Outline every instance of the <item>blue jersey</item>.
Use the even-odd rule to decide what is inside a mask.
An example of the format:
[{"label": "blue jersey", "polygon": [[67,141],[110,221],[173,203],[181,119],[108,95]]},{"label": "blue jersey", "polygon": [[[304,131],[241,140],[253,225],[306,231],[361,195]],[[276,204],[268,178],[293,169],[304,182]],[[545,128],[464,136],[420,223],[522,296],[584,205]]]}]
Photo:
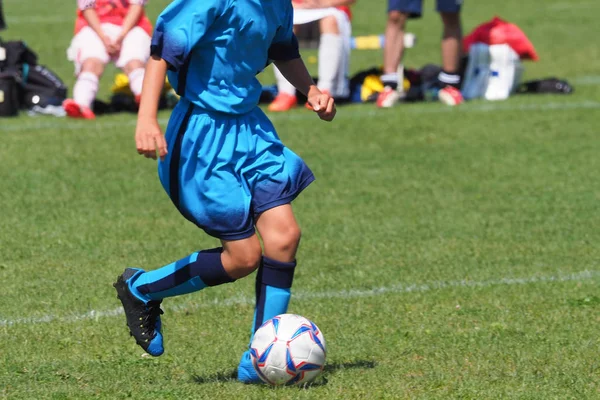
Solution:
[{"label": "blue jersey", "polygon": [[231,114],[243,114],[252,110],[258,103],[263,88],[255,76],[266,67],[270,60],[290,60],[299,57],[298,44],[293,32],[293,9],[290,0],[173,0],[158,18],[152,40],[152,54],[165,60],[169,64],[168,79],[178,94],[203,109]]}]

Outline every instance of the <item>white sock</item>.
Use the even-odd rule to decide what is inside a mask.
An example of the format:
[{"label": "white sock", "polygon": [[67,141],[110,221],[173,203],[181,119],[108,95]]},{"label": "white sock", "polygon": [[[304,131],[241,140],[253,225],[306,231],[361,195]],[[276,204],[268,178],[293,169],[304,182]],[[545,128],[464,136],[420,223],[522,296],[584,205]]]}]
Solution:
[{"label": "white sock", "polygon": [[80,106],[91,108],[93,102],[95,98],[98,91],[99,81],[98,77],[94,74],[90,72],[83,72],[79,74],[79,75],[73,89],[73,98],[76,103]]},{"label": "white sock", "polygon": [[388,73],[381,75],[381,77],[380,78],[384,85],[395,85],[397,86],[399,82],[399,74],[397,73]]},{"label": "white sock", "polygon": [[341,65],[344,49],[344,45],[342,36],[338,34],[323,33],[320,37],[319,51],[318,82],[319,89],[323,90],[327,90],[332,94],[334,91],[334,82],[337,82],[337,78],[338,74],[343,73],[343,69]]},{"label": "white sock", "polygon": [[141,95],[145,71],[144,68],[137,68],[128,75],[130,88],[135,97]]},{"label": "white sock", "polygon": [[274,70],[277,83],[278,93],[286,93],[291,95],[295,95],[296,94],[296,90],[294,86],[288,81],[278,69],[275,65]]}]

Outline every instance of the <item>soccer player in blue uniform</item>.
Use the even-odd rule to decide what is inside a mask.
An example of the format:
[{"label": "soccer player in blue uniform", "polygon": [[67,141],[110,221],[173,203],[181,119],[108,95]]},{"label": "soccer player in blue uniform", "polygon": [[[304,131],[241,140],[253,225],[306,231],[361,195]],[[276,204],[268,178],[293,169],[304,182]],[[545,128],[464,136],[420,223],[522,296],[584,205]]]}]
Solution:
[{"label": "soccer player in blue uniform", "polygon": [[[152,57],[147,64],[135,138],[138,152],[149,158],[160,158],[158,166],[160,180],[165,190],[182,215],[210,235],[220,239],[222,247],[196,252],[152,272],[128,267],[114,285],[124,308],[129,329],[139,345],[152,356],[159,356],[164,352],[161,330],[161,301],[167,297],[180,295],[235,281],[256,271],[256,305],[252,333],[267,319],[287,311],[296,262],[295,257],[300,238],[300,231],[291,207],[292,200],[315,179],[302,159],[282,144],[272,124],[257,105],[261,92],[261,85],[255,76],[273,61],[288,80],[306,97],[321,120],[332,121],[336,112],[334,100],[315,86],[299,54],[297,41],[293,33],[293,11],[290,0],[173,0],[158,18],[152,41]],[[166,74],[181,98],[171,116],[166,133],[162,135],[157,120],[158,101]],[[245,383],[259,381],[246,350],[238,368],[238,378]],[[255,231],[261,235],[262,245]]]}]

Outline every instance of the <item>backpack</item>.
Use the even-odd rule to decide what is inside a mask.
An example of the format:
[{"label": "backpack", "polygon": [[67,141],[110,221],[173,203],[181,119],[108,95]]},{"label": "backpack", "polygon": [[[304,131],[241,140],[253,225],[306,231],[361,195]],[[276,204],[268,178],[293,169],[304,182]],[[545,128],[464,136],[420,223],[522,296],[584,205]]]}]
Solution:
[{"label": "backpack", "polygon": [[0,73],[0,117],[9,117],[18,115],[19,108],[18,89],[18,84],[15,75],[10,73]]},{"label": "backpack", "polygon": [[521,94],[529,93],[532,94],[545,94],[549,93],[560,94],[569,94],[573,93],[574,89],[567,81],[554,77],[541,79],[524,82],[517,88],[516,93]]},{"label": "backpack", "polygon": [[[0,41],[0,72],[12,76],[17,85],[16,105],[10,107],[23,108],[37,112],[58,115],[55,111],[67,97],[67,88],[63,81],[52,71],[46,67],[37,63],[37,54],[30,49],[23,41],[14,41],[4,42]],[[9,101],[16,101],[13,94]],[[0,111],[0,116],[6,115]]]},{"label": "backpack", "polygon": [[29,67],[28,71],[22,74],[23,80],[21,83],[21,95],[20,102],[23,107],[30,109],[34,106],[42,107],[53,106],[60,106],[67,96],[67,88],[62,80],[53,72],[43,65],[36,65],[33,67]]}]

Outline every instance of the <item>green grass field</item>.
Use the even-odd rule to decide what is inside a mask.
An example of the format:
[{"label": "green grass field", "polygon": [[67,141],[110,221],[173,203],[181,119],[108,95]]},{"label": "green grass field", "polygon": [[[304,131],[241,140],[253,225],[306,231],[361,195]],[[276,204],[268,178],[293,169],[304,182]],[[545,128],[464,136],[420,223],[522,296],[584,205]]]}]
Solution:
[{"label": "green grass field", "polygon": [[[585,0],[465,1],[465,32],[496,14],[519,24],[535,44],[542,60],[526,64],[526,79],[556,76],[569,79],[577,90],[572,96],[518,96],[501,103],[472,102],[453,109],[437,104],[403,105],[391,110],[378,110],[372,105],[341,106],[334,124],[319,123],[314,115],[303,109],[272,117],[284,142],[306,160],[318,179],[294,204],[304,234],[290,311],[314,319],[328,340],[328,366],[319,383],[307,389],[241,385],[230,377],[248,340],[253,308],[253,277],[218,288],[163,302],[167,354],[157,359],[144,358],[128,332],[111,284],[127,265],[153,269],[217,242],[182,219],[160,187],[154,163],[137,156],[133,140],[134,115],[105,116],[93,122],[26,116],[0,120],[0,208],[0,398],[15,399],[500,399],[600,399],[599,323],[600,299],[600,148],[598,121],[600,102],[600,56],[596,36],[600,2]],[[24,38],[46,64],[73,86],[72,67],[64,57],[72,31],[73,0],[4,0],[9,29],[1,34],[4,39]],[[439,61],[440,22],[429,0],[425,17],[408,25],[420,40],[405,61],[411,67]],[[354,34],[382,33],[385,22],[385,0],[357,0]],[[381,63],[381,51],[353,52],[353,72]],[[167,0],[153,0],[148,9],[154,19]],[[107,97],[113,69],[109,69],[100,94]],[[268,70],[264,82],[273,80]]]}]

